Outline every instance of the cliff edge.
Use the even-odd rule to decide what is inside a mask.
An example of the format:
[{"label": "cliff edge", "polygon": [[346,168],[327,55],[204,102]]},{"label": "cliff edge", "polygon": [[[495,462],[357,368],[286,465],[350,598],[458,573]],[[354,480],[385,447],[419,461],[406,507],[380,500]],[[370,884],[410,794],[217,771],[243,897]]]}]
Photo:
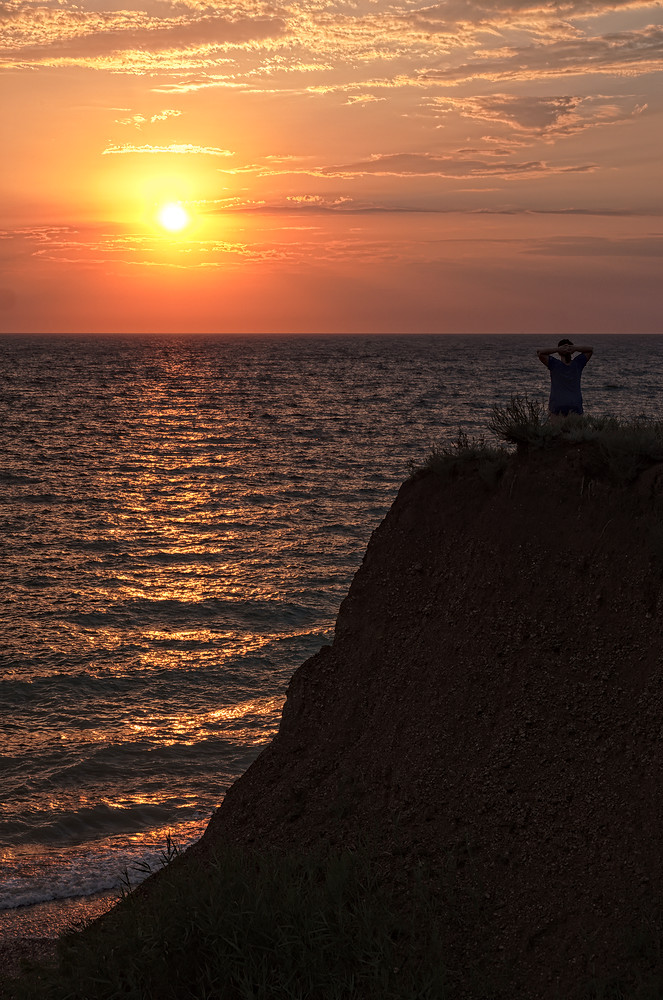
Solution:
[{"label": "cliff edge", "polygon": [[230,790],[212,819],[199,850],[221,841],[257,847],[307,848],[369,840],[387,870],[417,862],[435,875],[452,863],[482,904],[481,922],[466,940],[505,974],[504,997],[529,999],[580,996],[580,983],[628,979],[629,937],[659,920],[662,881],[663,621],[663,465],[653,465],[627,485],[614,482],[598,460],[594,444],[582,443],[510,456],[499,474],[471,461],[451,466],[446,476],[421,471],[406,482],[376,532],[339,612],[334,641],[302,665],[291,679],[278,735]]}]

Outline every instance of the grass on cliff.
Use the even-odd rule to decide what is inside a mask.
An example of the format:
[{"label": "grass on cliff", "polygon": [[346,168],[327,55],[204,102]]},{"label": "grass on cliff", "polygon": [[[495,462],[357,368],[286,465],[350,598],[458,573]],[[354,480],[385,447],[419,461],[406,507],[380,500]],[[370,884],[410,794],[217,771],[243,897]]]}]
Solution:
[{"label": "grass on cliff", "polygon": [[443,1000],[447,995],[447,971],[437,916],[442,902],[416,877],[396,894],[367,857],[347,851],[316,860],[225,849],[202,862],[189,858],[184,878],[176,863],[162,873],[160,882],[147,897],[139,892],[126,895],[110,918],[64,938],[59,944],[59,969],[36,969],[13,984],[10,995],[16,1000],[117,1000],[385,1000]]},{"label": "grass on cliff", "polygon": [[618,482],[631,482],[646,468],[663,461],[663,421],[644,417],[625,419],[613,415],[593,416],[571,416],[557,421],[550,420],[548,412],[541,404],[525,396],[513,395],[505,405],[495,405],[487,428],[496,444],[488,444],[484,438],[473,439],[460,429],[454,442],[434,446],[423,467],[446,477],[462,467],[474,466],[481,477],[490,484],[496,481],[506,466],[510,452],[508,446],[516,445],[519,451],[544,449],[587,442],[593,443],[597,462],[595,472]]},{"label": "grass on cliff", "polygon": [[[471,438],[460,428],[453,442],[436,444],[432,449],[421,468],[435,473],[442,478],[453,477],[457,472],[470,466],[474,467],[480,477],[490,486],[496,483],[507,465],[509,453],[504,447],[495,447],[487,444],[484,438]],[[413,463],[411,471],[416,472],[418,467]]]}]

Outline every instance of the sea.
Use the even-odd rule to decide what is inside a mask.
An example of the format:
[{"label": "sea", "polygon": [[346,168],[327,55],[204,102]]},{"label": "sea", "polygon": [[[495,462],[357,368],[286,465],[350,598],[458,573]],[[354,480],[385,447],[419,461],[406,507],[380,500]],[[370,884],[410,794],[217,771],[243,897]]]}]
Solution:
[{"label": "sea", "polygon": [[[8,915],[84,899],[109,901],[159,863],[169,841],[183,848],[200,837],[231,783],[246,770],[277,730],[288,680],[299,665],[333,637],[335,617],[373,531],[384,517],[405,477],[439,444],[463,432],[487,439],[490,411],[516,393],[546,403],[549,379],[534,350],[558,339],[527,336],[5,336],[0,338],[0,603],[0,932]],[[663,336],[592,336],[595,353],[582,378],[586,412],[660,418],[663,377]]]}]

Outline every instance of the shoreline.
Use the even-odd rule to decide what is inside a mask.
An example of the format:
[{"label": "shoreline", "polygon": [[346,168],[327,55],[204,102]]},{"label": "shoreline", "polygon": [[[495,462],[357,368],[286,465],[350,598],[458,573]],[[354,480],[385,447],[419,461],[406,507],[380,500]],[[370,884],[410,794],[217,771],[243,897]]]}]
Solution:
[{"label": "shoreline", "polygon": [[88,896],[53,900],[0,911],[0,968],[4,977],[15,978],[21,974],[23,961],[47,962],[54,958],[59,937],[79,923],[94,920],[106,912],[118,901],[118,891],[113,889]]}]

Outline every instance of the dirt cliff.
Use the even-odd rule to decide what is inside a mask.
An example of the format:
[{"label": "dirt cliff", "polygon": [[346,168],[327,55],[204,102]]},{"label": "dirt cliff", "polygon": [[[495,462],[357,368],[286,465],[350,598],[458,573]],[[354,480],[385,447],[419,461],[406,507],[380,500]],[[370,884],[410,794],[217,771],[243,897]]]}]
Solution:
[{"label": "dirt cliff", "polygon": [[294,672],[278,735],[228,793],[205,834],[202,848],[220,838],[238,843],[305,848],[319,842],[344,843],[368,836],[389,868],[417,861],[440,873],[453,857],[459,874],[481,899],[481,919],[466,940],[505,976],[501,995],[530,1000],[587,995],[587,984],[629,979],[634,934],[658,926],[662,885],[663,787],[663,576],[663,466],[654,466],[627,485],[613,482],[590,443],[511,456],[497,482],[476,463],[454,466],[447,476],[419,472],[403,485],[389,513],[374,534],[338,616],[334,641]]}]

